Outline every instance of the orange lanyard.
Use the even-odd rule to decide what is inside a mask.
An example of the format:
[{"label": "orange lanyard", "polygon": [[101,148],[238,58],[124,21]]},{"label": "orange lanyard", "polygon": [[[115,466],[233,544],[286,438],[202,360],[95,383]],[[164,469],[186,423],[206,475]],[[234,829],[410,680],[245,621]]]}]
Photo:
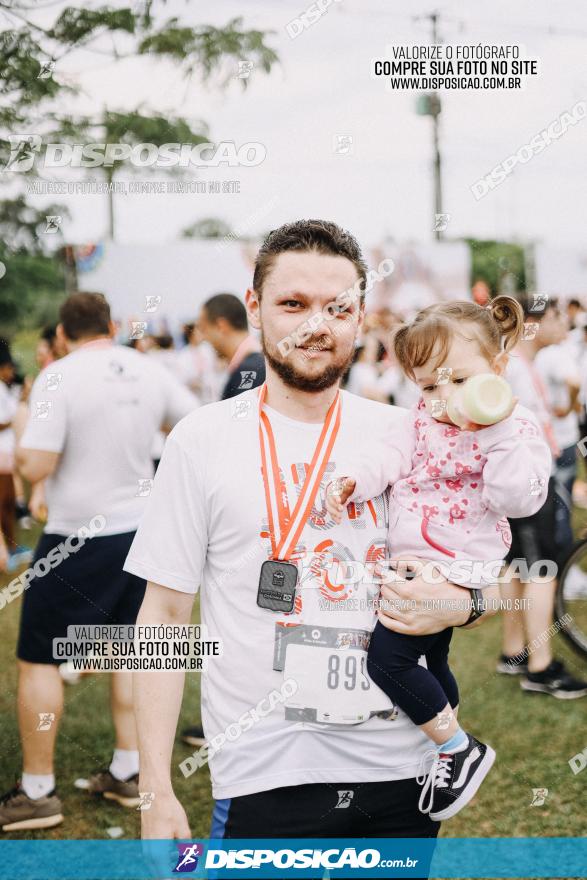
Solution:
[{"label": "orange lanyard", "polygon": [[307,473],[299,496],[292,513],[290,513],[285,486],[281,483],[279,466],[275,441],[270,421],[263,407],[267,390],[266,384],[262,385],[259,396],[259,435],[262,465],[262,470],[272,551],[271,558],[284,561],[290,559],[309,516],[321,483],[322,478],[340,427],[342,402],[338,391],[328,411]]}]

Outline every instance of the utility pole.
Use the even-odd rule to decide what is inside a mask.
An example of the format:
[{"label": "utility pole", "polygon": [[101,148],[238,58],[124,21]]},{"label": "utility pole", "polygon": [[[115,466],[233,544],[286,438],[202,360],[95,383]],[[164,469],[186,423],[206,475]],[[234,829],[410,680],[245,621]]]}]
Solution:
[{"label": "utility pole", "polygon": [[[436,111],[432,115],[433,125],[434,163],[434,193],[435,215],[442,214],[442,192],[441,169],[441,158],[439,140],[439,117],[441,110],[441,104],[439,94],[434,92],[435,101],[434,102]],[[432,35],[433,45],[438,45],[437,23],[438,17],[438,12],[433,12],[430,16],[432,27]],[[442,236],[442,230],[437,228],[435,230],[435,236],[437,240],[441,240]],[[443,224],[434,223],[436,227]]]},{"label": "utility pole", "polygon": [[[422,115],[428,115],[432,117],[433,127],[433,188],[435,221],[434,228],[434,235],[437,240],[442,240],[444,223],[438,221],[437,215],[442,214],[442,193],[441,160],[439,130],[439,118],[441,111],[441,102],[438,92],[430,92],[419,97],[417,111]],[[439,41],[437,28],[439,16],[438,12],[434,12],[420,17],[430,21],[432,29],[432,45],[438,45]]]}]

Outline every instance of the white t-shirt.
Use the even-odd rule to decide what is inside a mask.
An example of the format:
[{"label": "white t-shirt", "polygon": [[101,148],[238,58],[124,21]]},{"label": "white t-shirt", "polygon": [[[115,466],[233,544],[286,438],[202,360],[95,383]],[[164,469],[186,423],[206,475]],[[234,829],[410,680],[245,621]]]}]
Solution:
[{"label": "white t-shirt", "polygon": [[[552,426],[551,415],[544,400],[535,383],[535,379],[538,372],[518,350],[514,349],[510,356],[506,369],[505,378],[511,386],[514,396],[518,398],[518,402],[535,414],[548,442],[548,433],[547,429],[550,425],[550,433],[555,434]],[[555,473],[556,463],[553,457],[551,474]]]},{"label": "white t-shirt", "polygon": [[350,369],[346,390],[350,393],[363,396],[366,392],[376,388],[379,377],[376,368],[373,364],[357,361]]},{"label": "white t-shirt", "polygon": [[394,403],[398,406],[410,408],[420,400],[421,393],[416,383],[409,379],[398,365],[390,364],[381,376],[378,382],[378,390],[394,398]]},{"label": "white t-shirt", "polygon": [[581,379],[581,383],[580,400],[584,407],[587,407],[587,350],[581,354],[577,362]]},{"label": "white t-shirt", "polygon": [[[176,378],[180,381],[183,381],[179,368],[178,352],[174,349],[157,349],[152,349],[147,352],[147,357],[167,370]],[[150,455],[153,460],[160,460],[166,440],[166,433],[159,429],[154,435],[151,447]],[[197,401],[198,405],[202,404],[199,395]]]},{"label": "white t-shirt", "polygon": [[[535,360],[535,365],[544,383],[551,410],[557,407],[567,407],[569,402],[568,382],[580,385],[580,377],[577,363],[573,359],[569,349],[565,344],[547,346],[538,351]],[[577,443],[579,439],[578,414],[572,411],[566,416],[559,418],[552,414],[551,418],[554,434],[561,451]]]},{"label": "white t-shirt", "polygon": [[[333,559],[371,561],[383,555],[387,535],[388,491],[365,504],[349,505],[340,526],[327,518],[323,492],[334,475],[358,473],[366,457],[380,453],[380,446],[407,430],[408,412],[342,392],[342,423],[312,511],[299,539],[301,605],[289,616],[257,606],[260,567],[270,554],[258,432],[258,388],[231,399],[206,406],[186,418],[170,433],[147,507],[124,568],[151,581],[188,594],[201,589],[201,616],[209,638],[222,640],[223,656],[211,658],[202,676],[202,714],[207,741],[233,725],[231,739],[210,760],[214,797],[223,798],[305,783],[366,782],[414,777],[430,740],[363,674],[366,642],[375,622],[372,601],[379,587],[348,575],[345,584]],[[310,462],[322,425],[294,421],[267,407],[291,510],[296,500],[304,465]],[[281,703],[233,740],[235,722],[291,677],[300,685],[286,707]],[[359,706],[369,704],[362,723],[346,723]],[[344,723],[322,723],[315,719],[342,718]],[[290,636],[285,651],[276,634]],[[382,711],[386,717],[370,716],[370,711]]]},{"label": "white t-shirt", "polygon": [[227,371],[220,368],[218,358],[212,346],[206,340],[194,345],[187,345],[178,352],[177,359],[179,378],[189,387],[192,383],[199,388],[198,394],[203,405],[219,400],[227,377]]},{"label": "white t-shirt", "polygon": [[197,400],[169,371],[139,352],[101,340],[89,343],[45,368],[36,379],[31,393],[29,418],[21,443],[21,447],[62,453],[56,471],[45,483],[49,518],[45,529],[47,533],[69,535],[97,515],[103,515],[107,521],[101,535],[126,533],[136,528],[146,503],[153,474],[150,450],[155,432],[164,423],[174,424],[198,406]]}]

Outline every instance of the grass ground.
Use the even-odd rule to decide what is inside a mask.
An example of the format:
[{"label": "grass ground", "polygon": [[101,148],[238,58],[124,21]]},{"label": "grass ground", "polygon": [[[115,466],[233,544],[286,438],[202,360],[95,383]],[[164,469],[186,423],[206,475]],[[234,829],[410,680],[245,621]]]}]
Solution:
[{"label": "grass ground", "polygon": [[[585,747],[586,701],[556,701],[548,696],[523,694],[516,678],[499,676],[493,671],[500,644],[500,621],[496,617],[474,631],[456,631],[453,641],[452,662],[462,693],[462,720],[463,725],[495,747],[498,757],[492,773],[471,806],[443,826],[442,835],[450,837],[586,836],[587,822],[584,809],[587,772],[573,775],[567,761]],[[110,762],[112,743],[112,730],[108,712],[108,675],[94,675],[83,678],[79,685],[66,688],[66,707],[58,741],[56,764],[59,790],[64,803],[65,821],[61,826],[42,834],[45,839],[106,838],[108,828],[120,826],[126,839],[139,836],[139,812],[94,799],[74,787],[75,780]],[[1,610],[2,638],[0,642],[0,786],[9,789],[20,770],[20,750],[15,713],[16,674],[14,656],[20,605],[19,599]],[[208,771],[203,768],[186,780],[177,767],[193,750],[177,741],[172,762],[175,790],[186,808],[195,838],[208,837],[212,803]],[[199,719],[199,674],[187,674],[180,726]],[[587,664],[557,638],[555,648],[576,675],[587,676]],[[548,788],[545,805],[531,808],[532,788]],[[20,540],[30,540],[31,533],[23,533]],[[2,575],[0,586],[10,579]],[[9,837],[36,836],[32,833]]]}]

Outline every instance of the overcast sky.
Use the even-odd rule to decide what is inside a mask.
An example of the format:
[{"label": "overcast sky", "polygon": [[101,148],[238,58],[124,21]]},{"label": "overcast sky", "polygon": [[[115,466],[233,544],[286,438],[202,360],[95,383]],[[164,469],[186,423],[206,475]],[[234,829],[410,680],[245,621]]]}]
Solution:
[{"label": "overcast sky", "polygon": [[[175,239],[183,226],[211,215],[258,233],[295,218],[314,216],[335,220],[352,230],[365,245],[390,234],[397,239],[431,240],[433,227],[431,119],[415,115],[415,92],[391,92],[371,76],[371,60],[384,55],[387,44],[430,42],[430,23],[415,18],[436,8],[440,14],[439,32],[443,43],[523,44],[527,56],[540,59],[541,75],[530,79],[523,91],[442,92],[441,140],[443,161],[444,210],[452,215],[448,235],[539,240],[555,244],[584,244],[587,197],[585,168],[587,118],[570,128],[566,134],[513,173],[501,186],[477,202],[469,187],[580,99],[587,99],[587,24],[584,0],[555,4],[547,0],[474,0],[432,3],[415,0],[344,0],[334,3],[322,18],[292,41],[284,26],[303,11],[305,0],[217,0],[213,4],[172,0],[163,9],[165,15],[177,14],[182,23],[222,25],[240,14],[246,27],[275,31],[267,39],[281,59],[269,75],[253,69],[246,92],[236,77],[226,90],[194,81],[188,84],[171,64],[145,59],[114,63],[102,54],[80,51],[60,63],[55,73],[77,83],[84,91],[79,100],[66,106],[82,111],[143,109],[207,121],[212,140],[261,141],[268,155],[258,168],[207,169],[199,179],[240,179],[241,194],[133,195],[116,198],[119,242],[163,242]],[[73,213],[63,232],[70,242],[96,241],[105,233],[107,217],[104,195],[58,196]],[[352,136],[354,155],[341,157],[332,150],[336,135]],[[134,179],[165,180],[160,171],[143,171]],[[53,19],[58,4],[38,15],[43,24]],[[42,206],[48,199],[38,196],[30,200]],[[59,172],[61,179],[75,179],[75,175]],[[120,179],[133,179],[124,171]]]}]

